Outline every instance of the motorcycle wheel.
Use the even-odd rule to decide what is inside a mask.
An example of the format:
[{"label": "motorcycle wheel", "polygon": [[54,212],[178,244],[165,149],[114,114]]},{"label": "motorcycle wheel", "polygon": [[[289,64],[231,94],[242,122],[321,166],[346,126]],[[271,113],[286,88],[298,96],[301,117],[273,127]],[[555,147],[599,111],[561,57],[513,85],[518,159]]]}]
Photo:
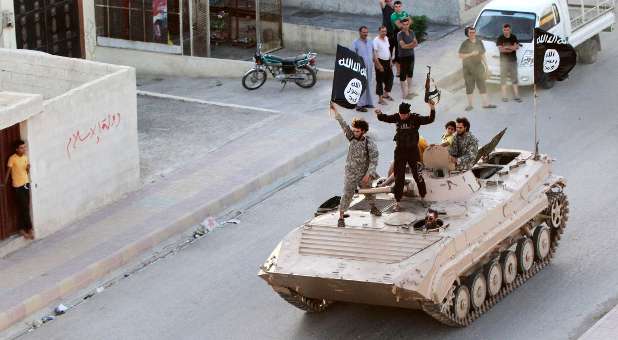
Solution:
[{"label": "motorcycle wheel", "polygon": [[306,76],[306,80],[296,80],[295,83],[302,88],[310,88],[314,86],[316,84],[317,80],[317,76],[315,71],[310,67],[306,65],[300,68],[298,73]]},{"label": "motorcycle wheel", "polygon": [[242,86],[248,90],[253,90],[257,89],[262,86],[265,82],[267,78],[267,74],[264,70],[258,69],[253,69],[244,75],[242,79]]}]

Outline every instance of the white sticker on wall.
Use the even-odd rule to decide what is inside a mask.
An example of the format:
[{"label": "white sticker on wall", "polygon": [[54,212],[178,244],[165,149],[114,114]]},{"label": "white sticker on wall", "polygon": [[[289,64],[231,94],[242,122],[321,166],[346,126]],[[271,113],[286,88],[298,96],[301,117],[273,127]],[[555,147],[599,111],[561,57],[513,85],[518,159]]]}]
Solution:
[{"label": "white sticker on wall", "polygon": [[361,80],[354,78],[349,82],[345,89],[344,95],[347,101],[351,104],[357,104],[359,100],[362,93],[363,87]]},{"label": "white sticker on wall", "polygon": [[558,51],[554,49],[547,49],[545,52],[543,66],[543,71],[546,73],[550,73],[558,69],[558,68],[560,64],[560,57]]}]

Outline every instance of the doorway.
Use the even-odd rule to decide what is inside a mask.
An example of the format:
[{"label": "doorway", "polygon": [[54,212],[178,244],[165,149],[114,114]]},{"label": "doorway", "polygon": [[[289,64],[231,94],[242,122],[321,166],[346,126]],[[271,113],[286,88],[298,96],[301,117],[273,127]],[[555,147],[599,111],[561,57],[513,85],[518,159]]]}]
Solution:
[{"label": "doorway", "polygon": [[[0,240],[6,239],[19,231],[15,192],[9,183],[0,193]],[[1,130],[0,131],[0,160],[3,164],[0,164],[0,174],[3,182],[5,180],[7,171],[7,166],[6,166],[8,159],[15,151],[13,146],[14,142],[20,138],[20,134],[19,123],[12,126]]]},{"label": "doorway", "polygon": [[84,57],[82,45],[83,41],[80,25],[80,16],[81,0],[14,0],[16,36],[17,48],[35,50],[61,56],[80,58]]}]

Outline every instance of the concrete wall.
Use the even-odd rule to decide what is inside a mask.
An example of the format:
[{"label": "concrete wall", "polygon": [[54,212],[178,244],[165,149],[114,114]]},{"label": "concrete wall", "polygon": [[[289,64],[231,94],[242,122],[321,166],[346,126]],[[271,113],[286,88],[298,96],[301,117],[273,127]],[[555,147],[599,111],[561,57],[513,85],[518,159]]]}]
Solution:
[{"label": "concrete wall", "polygon": [[[460,12],[460,0],[402,0],[403,6],[406,11],[412,15],[426,15],[432,22],[450,24],[460,24],[459,16]],[[381,15],[381,8],[377,0],[357,0],[353,1],[345,0],[285,0],[285,6],[298,7],[322,11],[369,15]]]},{"label": "concrete wall", "polygon": [[43,94],[43,111],[21,124],[22,137],[28,142],[31,164],[33,224],[38,237],[43,237],[136,189],[139,184],[139,152],[138,148],[135,70],[131,68],[108,65],[77,59],[58,57],[37,52],[18,50],[0,50],[0,59],[3,69],[0,85],[2,90],[19,92]]},{"label": "concrete wall", "polygon": [[46,100],[60,95],[74,88],[118,70],[115,66],[95,63],[84,63],[84,60],[58,57],[37,51],[0,49],[0,88],[8,91],[41,94]]},{"label": "concrete wall", "polygon": [[[481,7],[490,0],[402,0],[403,6],[406,11],[412,15],[426,15],[432,22],[457,25],[461,25],[470,22],[478,13]],[[378,0],[357,0],[353,1],[345,0],[285,0],[285,6],[298,7],[311,10],[368,15],[381,15],[381,9]]]},{"label": "concrete wall", "polygon": [[283,42],[285,47],[293,49],[302,50],[310,49],[317,52],[331,54],[336,54],[337,44],[341,44],[350,48],[354,40],[358,38],[358,32],[355,30],[331,29],[315,26],[311,26],[283,23]]},{"label": "concrete wall", "polygon": [[[253,62],[236,60],[196,57],[150,52],[119,48],[102,47],[98,46],[96,49],[95,57],[97,61],[113,64],[131,66],[140,74],[160,75],[169,76],[204,77],[236,78],[240,81],[245,72],[252,67]],[[324,70],[320,69],[318,73],[318,79],[332,79],[333,75],[332,70]],[[272,81],[272,76],[268,78]]]}]

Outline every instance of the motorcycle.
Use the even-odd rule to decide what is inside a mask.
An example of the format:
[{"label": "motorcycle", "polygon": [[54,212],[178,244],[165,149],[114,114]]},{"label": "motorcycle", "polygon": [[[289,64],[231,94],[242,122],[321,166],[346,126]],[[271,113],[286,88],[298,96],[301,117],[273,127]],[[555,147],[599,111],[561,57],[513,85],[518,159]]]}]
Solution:
[{"label": "motorcycle", "polygon": [[267,71],[269,71],[274,78],[282,83],[284,88],[288,81],[293,81],[299,86],[303,88],[310,88],[314,86],[317,81],[317,53],[310,52],[296,56],[297,57],[284,58],[271,54],[262,54],[259,46],[254,57],[255,65],[245,73],[242,79],[242,85],[248,90],[253,90],[257,89],[263,85],[267,78]]}]

